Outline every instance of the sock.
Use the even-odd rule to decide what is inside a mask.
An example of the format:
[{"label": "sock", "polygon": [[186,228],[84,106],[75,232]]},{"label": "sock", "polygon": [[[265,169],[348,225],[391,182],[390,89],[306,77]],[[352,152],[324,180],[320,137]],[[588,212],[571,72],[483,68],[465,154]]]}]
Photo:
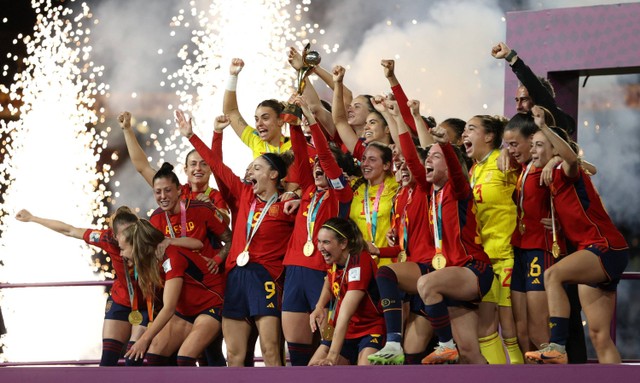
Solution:
[{"label": "sock", "polygon": [[315,350],[314,346],[311,344],[307,344],[287,342],[291,365],[294,366],[307,366],[312,357]]},{"label": "sock", "polygon": [[[137,361],[132,359],[126,358],[125,359],[125,366],[143,366],[144,359],[137,360]],[[129,341],[127,345],[127,350],[128,352],[135,343],[134,341]]]},{"label": "sock", "polygon": [[504,346],[506,347],[509,358],[510,364],[524,364],[523,355],[519,347],[517,337],[503,339]]},{"label": "sock", "polygon": [[489,364],[506,364],[506,357],[502,343],[499,336],[498,332],[497,332],[485,337],[479,338],[479,343],[481,352]]},{"label": "sock", "polygon": [[118,340],[106,338],[102,340],[102,355],[101,360],[99,366],[117,366],[124,344]]},{"label": "sock", "polygon": [[420,365],[422,360],[423,359],[431,352],[425,351],[424,351],[420,353],[409,354],[405,353],[405,365]]},{"label": "sock", "polygon": [[555,317],[549,317],[549,324],[551,331],[550,343],[555,343],[559,345],[566,346],[566,342],[568,337],[569,325],[569,318]]},{"label": "sock", "polygon": [[226,360],[222,351],[222,344],[223,338],[222,333],[215,339],[206,347],[205,351],[206,359],[206,363],[200,365],[222,367],[226,366]]},{"label": "sock", "polygon": [[452,349],[456,348],[456,345],[452,338],[449,341],[445,342],[439,342],[439,344],[440,346],[445,348]]},{"label": "sock", "polygon": [[182,356],[178,355],[177,360],[177,362],[178,366],[183,367],[195,367],[197,359],[195,358],[190,357],[186,356]]},{"label": "sock", "polygon": [[[402,342],[401,334],[402,326],[402,301],[400,291],[398,287],[398,282],[397,277],[393,270],[386,266],[379,267],[376,279],[380,295],[381,301],[387,332],[387,340]],[[396,339],[396,334],[400,335],[399,339]],[[391,335],[394,339],[390,338]]]},{"label": "sock", "polygon": [[148,353],[146,354],[147,364],[149,366],[168,366],[170,357],[160,355],[156,354]]},{"label": "sock", "polygon": [[440,342],[443,343],[452,339],[452,333],[447,305],[442,301],[438,303],[430,305],[424,305],[424,309],[427,315],[432,327]]}]

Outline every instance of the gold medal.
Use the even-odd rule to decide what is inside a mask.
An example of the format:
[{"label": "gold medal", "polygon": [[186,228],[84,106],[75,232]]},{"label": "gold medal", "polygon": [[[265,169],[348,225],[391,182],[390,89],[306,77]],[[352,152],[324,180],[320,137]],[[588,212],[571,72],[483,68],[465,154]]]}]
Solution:
[{"label": "gold medal", "polygon": [[552,249],[551,251],[554,258],[558,258],[560,254],[560,248],[557,242],[555,240],[552,245]]},{"label": "gold medal", "polygon": [[248,251],[242,251],[238,256],[236,260],[236,264],[241,267],[243,267],[247,265],[249,261],[250,258],[249,253]]},{"label": "gold medal", "polygon": [[432,260],[432,265],[436,271],[437,270],[444,268],[446,266],[447,262],[446,258],[444,257],[442,253],[436,253]]},{"label": "gold medal", "polygon": [[310,240],[306,242],[303,248],[303,253],[306,257],[310,257],[314,253],[315,249],[313,242]]},{"label": "gold medal", "polygon": [[128,320],[130,324],[135,325],[139,325],[141,324],[143,320],[143,316],[140,311],[136,310],[133,311],[132,310],[128,316]]},{"label": "gold medal", "polygon": [[524,235],[526,229],[525,225],[521,220],[519,223],[519,231],[521,235]]},{"label": "gold medal", "polygon": [[327,323],[322,330],[322,339],[326,341],[331,341],[333,337],[334,330],[334,326],[331,325]]},{"label": "gold medal", "polygon": [[399,252],[397,256],[397,261],[400,263],[406,262],[407,258],[407,253],[403,250]]}]

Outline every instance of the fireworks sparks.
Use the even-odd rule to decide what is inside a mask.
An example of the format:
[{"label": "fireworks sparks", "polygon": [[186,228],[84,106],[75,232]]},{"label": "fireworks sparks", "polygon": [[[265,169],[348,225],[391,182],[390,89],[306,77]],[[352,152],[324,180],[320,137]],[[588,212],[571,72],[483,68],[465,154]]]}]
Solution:
[{"label": "fireworks sparks", "polygon": [[[92,249],[75,239],[67,238],[35,224],[18,222],[12,217],[20,208],[26,208],[36,215],[58,219],[78,227],[89,227],[103,224],[107,210],[102,201],[110,196],[105,186],[113,174],[106,164],[102,170],[96,166],[101,152],[107,146],[106,133],[98,133],[93,127],[104,120],[95,110],[95,96],[109,91],[107,86],[99,82],[103,69],[92,62],[89,40],[92,15],[87,5],[83,3],[76,11],[60,5],[54,7],[49,0],[33,0],[32,5],[38,17],[32,35],[18,37],[14,44],[21,42],[26,45],[28,57],[24,59],[24,70],[16,75],[10,88],[1,90],[8,93],[13,102],[8,105],[10,113],[20,119],[0,123],[0,131],[6,153],[0,169],[0,183],[5,190],[0,223],[0,251],[4,265],[0,270],[0,281],[30,282],[88,280],[97,278],[91,263]],[[8,330],[5,340],[5,359],[16,361],[95,358],[99,353],[101,321],[105,298],[103,288],[20,289],[4,290],[1,302]]]}]

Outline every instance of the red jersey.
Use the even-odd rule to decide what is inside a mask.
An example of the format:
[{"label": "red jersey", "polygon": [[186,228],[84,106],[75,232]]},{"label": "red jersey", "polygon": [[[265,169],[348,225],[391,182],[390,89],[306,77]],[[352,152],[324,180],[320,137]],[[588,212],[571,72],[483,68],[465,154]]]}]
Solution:
[{"label": "red jersey", "polygon": [[[522,249],[539,249],[550,252],[553,241],[552,230],[547,230],[541,222],[542,218],[551,218],[550,203],[550,191],[548,187],[540,184],[542,169],[536,167],[531,164],[523,164],[521,173],[516,185],[515,196],[515,201],[517,208],[517,224],[512,236],[511,244]],[[564,254],[564,238],[560,232],[556,231],[556,237],[558,242]],[[521,227],[524,227],[524,233],[521,235]]]},{"label": "red jersey", "polygon": [[367,146],[363,138],[358,138],[355,145],[352,155],[353,158],[359,161],[361,161],[363,157]]},{"label": "red jersey", "polygon": [[[181,237],[185,229],[186,229],[186,237],[198,239],[205,245],[200,252],[205,257],[212,258],[218,254],[222,245],[218,237],[225,232],[228,227],[214,207],[211,204],[202,202],[198,200],[185,200],[186,224],[186,228],[183,229],[181,219],[181,212],[174,214],[169,214],[169,218],[175,237]],[[152,213],[150,220],[151,224],[159,230],[167,237],[171,237],[171,231],[168,224],[165,212],[160,207]]]},{"label": "red jersey", "polygon": [[[111,290],[111,296],[113,301],[118,304],[127,307],[131,307],[131,302],[128,290],[125,274],[124,260],[120,254],[121,250],[118,245],[117,241],[114,236],[112,229],[100,230],[87,229],[83,235],[83,239],[87,244],[95,246],[107,252],[111,259],[115,277]],[[137,299],[137,302],[145,302],[139,298],[143,296],[133,276],[133,267],[129,271]],[[139,303],[139,308],[144,308]]]},{"label": "red jersey", "polygon": [[573,179],[566,176],[560,163],[554,170],[552,183],[550,187],[554,200],[554,206],[563,231],[567,239],[576,246],[579,251],[591,245],[601,246],[615,250],[627,249],[628,245],[609,217],[603,205],[600,197],[592,183],[590,178],[580,167],[578,176]]},{"label": "red jersey", "polygon": [[392,87],[391,89],[396,100],[398,104],[399,110],[404,121],[410,128],[414,134],[417,134],[417,130],[415,122],[412,114],[410,109],[408,105],[408,98],[400,84]]},{"label": "red jersey", "polygon": [[[402,187],[396,197],[392,224],[392,228],[396,228],[397,241],[403,241],[408,261],[422,263],[429,263],[435,252],[433,233],[430,229],[428,216],[430,184],[426,182],[426,171],[419,158],[414,144],[408,132],[400,135],[400,142],[406,163],[416,182],[412,185]],[[400,251],[398,244],[395,248]]]},{"label": "red jersey", "polygon": [[[283,265],[290,265],[301,266],[321,271],[326,270],[326,264],[316,245],[318,232],[324,222],[328,219],[336,216],[347,217],[349,212],[349,207],[353,194],[352,190],[341,169],[330,151],[328,144],[318,125],[314,124],[311,128],[313,138],[317,148],[318,158],[328,180],[329,188],[321,191],[317,191],[314,180],[313,169],[306,155],[297,155],[305,149],[306,141],[299,126],[291,126],[290,131],[292,146],[295,156],[295,163],[299,169],[298,178],[302,191],[301,202],[296,215],[294,229],[287,247]],[[311,241],[314,245],[315,249],[312,255],[307,257],[303,253],[303,248],[308,239],[308,222],[312,227]],[[307,221],[309,217],[313,218],[313,223]]]},{"label": "red jersey", "polygon": [[[474,199],[471,187],[467,178],[463,173],[461,166],[451,144],[440,144],[448,168],[449,178],[443,187],[435,193],[435,207],[441,219],[442,241],[442,253],[447,259],[447,266],[463,266],[473,259],[490,264],[489,256],[483,250],[477,228],[477,223],[474,210]],[[433,208],[429,208],[430,229],[433,234],[435,224]],[[433,194],[430,199],[434,198]]]},{"label": "red jersey", "polygon": [[196,199],[197,196],[202,193],[206,194],[216,209],[222,210],[228,212],[229,208],[222,195],[219,191],[213,188],[209,187],[204,191],[198,192],[192,190],[190,184],[185,184],[181,186],[181,196],[180,196],[182,200],[191,200]]},{"label": "red jersey", "polygon": [[343,269],[336,265],[327,271],[327,277],[330,282],[333,299],[339,299],[334,318],[334,322],[338,319],[342,300],[349,290],[363,290],[365,294],[349,322],[345,339],[353,339],[372,334],[385,334],[385,324],[380,302],[380,296],[375,278],[377,271],[376,263],[368,253],[364,251],[359,255],[351,256]]},{"label": "red jersey", "polygon": [[198,254],[189,250],[175,246],[170,246],[166,249],[164,259],[162,265],[163,275],[165,280],[169,280],[175,278],[183,278],[183,283],[176,309],[177,312],[185,316],[194,316],[204,311],[213,307],[219,307],[223,305],[224,285],[222,279],[218,275],[212,274],[208,271],[206,261]]},{"label": "red jersey", "polygon": [[[293,227],[294,215],[288,215],[284,213],[284,202],[278,201],[272,204],[250,243],[248,250],[250,255],[250,261],[264,266],[275,281],[281,276],[283,269],[282,262]],[[226,260],[225,269],[227,273],[235,266],[238,255],[243,252],[247,241],[247,222],[252,205],[255,200],[255,210],[251,227],[253,228],[262,213],[266,203],[255,196],[253,192],[253,185],[246,184],[229,168],[220,161],[211,161],[201,153],[212,169],[214,174],[229,192],[236,197],[231,207],[232,211],[237,211],[233,224],[233,236],[231,249]],[[197,149],[204,144],[193,134],[191,141]]]}]

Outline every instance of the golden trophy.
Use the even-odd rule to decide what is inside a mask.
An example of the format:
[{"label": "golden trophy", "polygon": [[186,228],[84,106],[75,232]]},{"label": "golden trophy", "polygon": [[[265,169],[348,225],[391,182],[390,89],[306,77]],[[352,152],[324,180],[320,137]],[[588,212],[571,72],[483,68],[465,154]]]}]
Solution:
[{"label": "golden trophy", "polygon": [[[306,79],[311,70],[321,62],[321,58],[318,52],[310,50],[310,42],[304,47],[301,57],[302,55],[303,66],[298,70],[297,81],[297,94],[302,96],[306,83]],[[281,114],[281,118],[286,122],[290,124],[297,125],[301,125],[302,112],[301,108],[294,104],[287,104],[287,105]]]}]

